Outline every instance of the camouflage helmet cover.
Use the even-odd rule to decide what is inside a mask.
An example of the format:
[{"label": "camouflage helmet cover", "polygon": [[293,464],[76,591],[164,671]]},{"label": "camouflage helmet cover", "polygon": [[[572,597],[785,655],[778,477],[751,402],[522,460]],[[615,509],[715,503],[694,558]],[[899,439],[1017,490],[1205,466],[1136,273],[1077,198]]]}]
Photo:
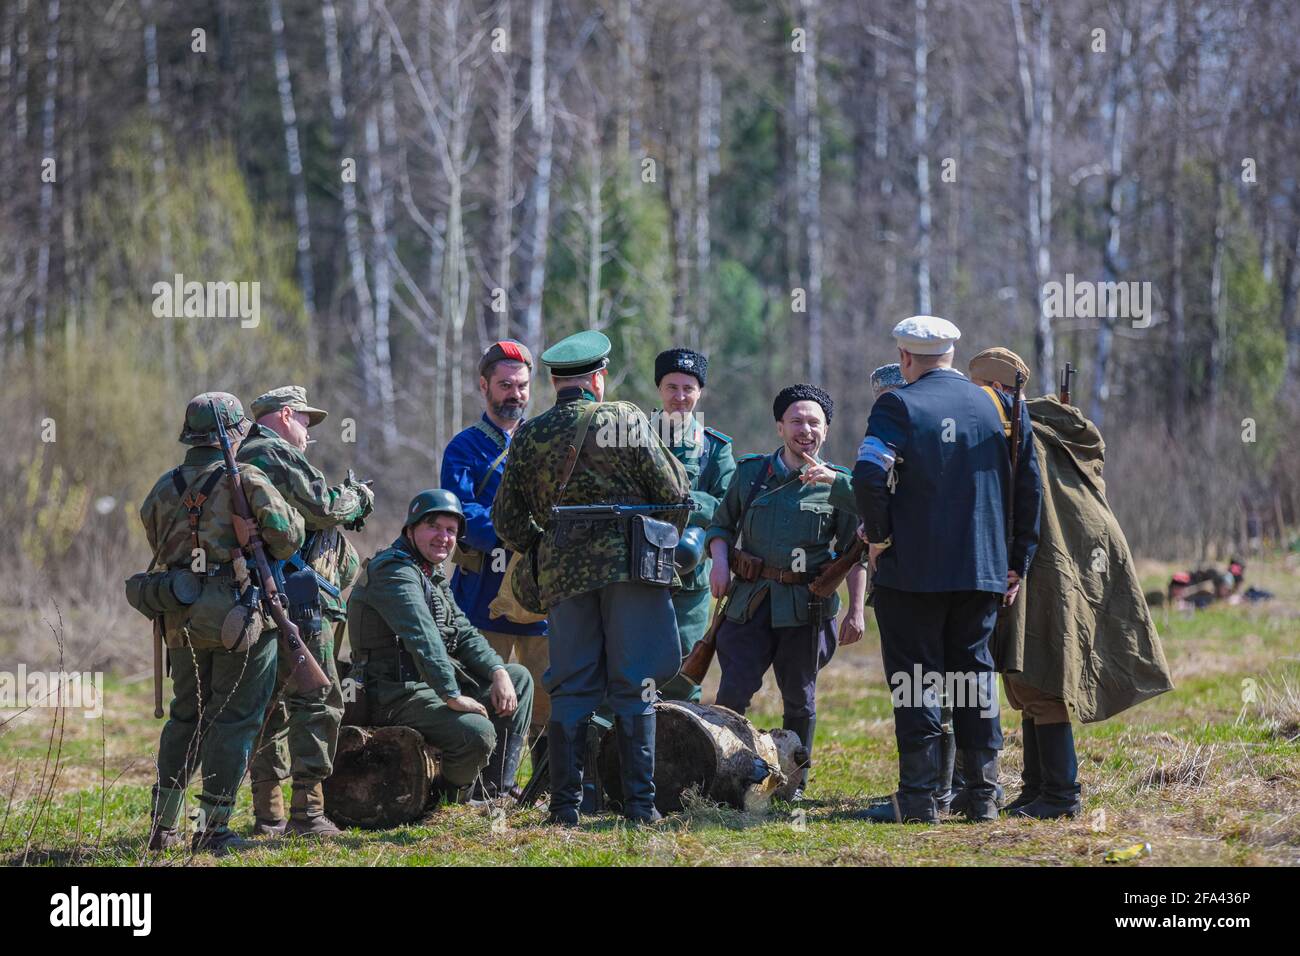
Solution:
[{"label": "camouflage helmet cover", "polygon": [[197,446],[216,445],[218,441],[217,423],[209,403],[214,404],[222,423],[232,437],[241,438],[247,433],[249,423],[244,414],[243,406],[237,397],[230,393],[217,391],[201,393],[190,400],[187,406],[183,428],[179,438],[179,442]]}]

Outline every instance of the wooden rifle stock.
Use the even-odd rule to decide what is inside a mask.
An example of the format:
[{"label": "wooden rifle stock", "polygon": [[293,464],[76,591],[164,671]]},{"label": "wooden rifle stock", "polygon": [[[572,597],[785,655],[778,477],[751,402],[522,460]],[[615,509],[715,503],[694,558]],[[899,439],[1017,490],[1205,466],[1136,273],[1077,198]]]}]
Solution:
[{"label": "wooden rifle stock", "polygon": [[848,549],[833,561],[824,567],[809,586],[809,590],[816,598],[827,599],[836,592],[855,565],[859,564],[866,545],[856,534]]},{"label": "wooden rifle stock", "polygon": [[[278,588],[267,557],[263,542],[254,522],[247,546],[240,546],[246,557],[254,561],[262,585],[263,604],[272,616],[278,631],[282,653],[288,656],[290,667],[287,685],[290,693],[310,693],[330,685],[330,681],[304,643],[295,624],[289,619],[286,611],[287,601]],[[239,469],[224,426],[213,401],[209,403],[217,428],[235,513],[242,518],[254,521],[251,509],[243,488]]]},{"label": "wooden rifle stock", "polygon": [[710,626],[701,639],[694,647],[682,664],[679,673],[696,685],[702,684],[712,664],[716,650],[716,635],[725,617],[726,611],[738,579],[733,577],[731,584],[723,598],[717,603]]}]

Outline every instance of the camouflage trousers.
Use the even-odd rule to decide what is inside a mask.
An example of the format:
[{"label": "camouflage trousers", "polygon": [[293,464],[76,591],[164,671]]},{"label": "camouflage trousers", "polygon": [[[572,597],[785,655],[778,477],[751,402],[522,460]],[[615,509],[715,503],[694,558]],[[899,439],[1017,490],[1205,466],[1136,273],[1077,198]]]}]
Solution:
[{"label": "camouflage trousers", "polygon": [[[679,590],[671,597],[676,616],[682,659],[687,656],[703,636],[709,625],[711,598],[710,590],[706,588],[698,590]],[[664,700],[681,700],[700,703],[702,688],[679,674],[664,686],[661,693]]]},{"label": "camouflage trousers", "polygon": [[[304,642],[330,680],[329,686],[307,694],[288,694],[284,692],[288,676],[288,661],[281,655],[277,667],[274,693],[265,714],[259,743],[253,757],[250,773],[251,784],[291,779],[301,786],[325,780],[331,774],[343,712],[343,696],[334,656],[334,622],[326,621],[319,638]],[[271,631],[272,640],[278,640],[277,632]]]},{"label": "camouflage trousers", "polygon": [[182,647],[169,649],[174,695],[160,740],[158,758],[159,784],[155,811],[162,827],[175,828],[183,811],[185,791],[195,770],[201,770],[200,829],[221,828],[228,822],[240,782],[247,769],[257,733],[274,687],[276,652],[276,634],[266,632],[247,653],[233,653],[221,648]]},{"label": "camouflage trousers", "polygon": [[373,694],[370,719],[374,726],[407,726],[419,731],[426,741],[441,752],[441,775],[450,784],[461,787],[471,784],[486,765],[500,738],[509,733],[526,739],[532,715],[534,686],[529,672],[520,664],[505,664],[506,670],[516,691],[519,706],[512,716],[501,717],[494,712],[490,699],[490,686],[481,686],[457,667],[461,693],[478,701],[487,709],[489,717],[452,710],[427,683],[372,680],[367,684],[367,696]]}]

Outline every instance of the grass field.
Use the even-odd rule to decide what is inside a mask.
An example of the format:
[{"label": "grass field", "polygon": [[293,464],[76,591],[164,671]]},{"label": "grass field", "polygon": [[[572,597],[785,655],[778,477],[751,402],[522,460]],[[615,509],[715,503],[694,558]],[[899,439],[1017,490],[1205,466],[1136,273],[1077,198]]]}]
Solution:
[{"label": "grass field", "polygon": [[[1100,865],[1107,850],[1149,841],[1153,854],[1131,865],[1283,865],[1300,863],[1300,563],[1276,558],[1251,562],[1250,581],[1277,594],[1273,603],[1156,616],[1177,689],[1101,724],[1076,728],[1086,813],[1075,821],[1002,820],[997,823],[881,826],[841,818],[896,784],[896,759],[889,702],[874,631],[856,646],[841,649],[820,679],[818,736],[810,795],[821,803],[798,813],[780,803],[762,819],[710,805],[697,805],[653,831],[627,829],[612,816],[587,820],[578,832],[547,827],[541,808],[514,812],[501,821],[466,807],[441,808],[417,824],[386,832],[353,831],[327,846],[287,840],[261,842],[255,851],[220,859],[179,851],[152,857],[144,851],[153,758],[161,722],[153,720],[149,680],[108,676],[102,719],[46,708],[0,714],[0,860],[7,864],[156,865],[717,865],[790,864],[841,865]],[[1003,782],[1014,796],[1022,762],[1016,712],[1004,708]],[[750,716],[759,727],[780,726],[779,700],[769,679]],[[242,789],[235,825],[244,832],[251,824],[248,790]],[[53,642],[50,629],[34,622],[24,640]],[[1145,580],[1158,587],[1169,568],[1144,564]]]}]

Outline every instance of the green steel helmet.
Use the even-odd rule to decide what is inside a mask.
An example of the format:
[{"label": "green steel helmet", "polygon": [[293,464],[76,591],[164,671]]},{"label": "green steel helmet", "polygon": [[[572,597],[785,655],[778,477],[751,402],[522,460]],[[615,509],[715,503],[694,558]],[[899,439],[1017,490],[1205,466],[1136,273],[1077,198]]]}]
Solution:
[{"label": "green steel helmet", "polygon": [[198,446],[216,446],[218,442],[217,420],[213,416],[211,404],[215,404],[222,423],[232,438],[242,438],[246,433],[250,424],[245,416],[243,406],[237,397],[230,393],[217,391],[202,393],[191,399],[187,406],[183,428],[179,438],[180,443]]},{"label": "green steel helmet", "polygon": [[685,529],[681,534],[674,551],[674,563],[679,574],[686,574],[694,570],[704,558],[704,545],[705,531],[701,528],[693,526]]},{"label": "green steel helmet", "polygon": [[453,492],[443,489],[427,489],[417,494],[411,501],[406,513],[403,529],[411,527],[430,514],[436,513],[451,514],[457,516],[460,526],[460,535],[464,532],[465,521],[464,514],[460,500]]}]

